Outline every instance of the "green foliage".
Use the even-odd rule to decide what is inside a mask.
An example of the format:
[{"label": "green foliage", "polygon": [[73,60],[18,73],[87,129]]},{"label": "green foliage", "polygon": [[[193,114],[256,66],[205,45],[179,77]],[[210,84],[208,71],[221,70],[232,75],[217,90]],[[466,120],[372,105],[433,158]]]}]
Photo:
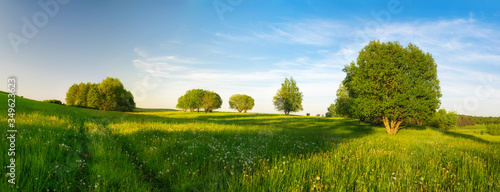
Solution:
[{"label": "green foliage", "polygon": [[90,91],[91,83],[80,83],[78,86],[78,93],[76,96],[76,98],[75,105],[79,107],[86,107],[88,106],[87,101],[87,97],[89,89]]},{"label": "green foliage", "polygon": [[253,109],[254,105],[254,99],[251,97],[247,95],[241,94],[235,94],[230,97],[229,104],[231,109],[236,109],[240,114],[243,110],[245,114],[248,110],[249,110]]},{"label": "green foliage", "polygon": [[[336,115],[334,116],[345,117],[352,117],[351,113],[352,109],[350,108],[351,106],[351,100],[348,93],[347,88],[341,83],[336,93],[336,98],[334,108],[335,109],[331,112]],[[330,106],[329,110],[330,112],[330,108],[333,106]]]},{"label": "green foliage", "polygon": [[486,125],[487,132],[492,135],[500,135],[500,124],[490,124]]},{"label": "green foliage", "polygon": [[429,53],[425,53],[413,44],[409,44],[406,48],[402,46],[397,42],[382,43],[379,41],[372,41],[360,51],[356,64],[352,63],[343,70],[347,73],[344,82],[350,97],[353,101],[352,108],[355,116],[364,118],[369,117],[372,119],[381,118],[386,128],[386,132],[390,134],[396,134],[399,129],[400,124],[405,120],[409,118],[429,119],[434,113],[439,106],[441,96],[439,82],[437,78],[437,66],[433,58]]},{"label": "green foliage", "polygon": [[458,118],[457,122],[457,126],[460,127],[468,126],[472,126],[476,125],[476,122],[470,117],[462,115],[461,114]]},{"label": "green foliage", "polygon": [[76,102],[78,94],[79,87],[78,84],[73,84],[69,89],[67,93],[66,94],[66,98],[65,98],[67,107],[68,106],[76,106]]},{"label": "green foliage", "polygon": [[349,117],[355,118],[359,120],[361,124],[363,124],[365,120],[370,114],[370,109],[365,107],[361,104],[364,104],[359,100],[355,100],[355,98],[357,98],[359,94],[357,89],[356,88],[353,80],[355,75],[357,74],[358,68],[354,62],[351,62],[350,65],[346,65],[343,70],[346,74],[345,78],[342,82],[342,84],[346,89],[348,93],[349,102],[348,109],[348,113]]},{"label": "green foliage", "polygon": [[41,102],[51,103],[56,104],[63,105],[63,104],[60,100],[52,99],[50,100],[44,100]]},{"label": "green foliage", "polygon": [[220,108],[222,104],[222,100],[220,96],[216,93],[212,91],[205,91],[203,96],[202,99],[202,108],[203,108],[205,112],[211,112],[215,109],[216,109]]},{"label": "green foliage", "polygon": [[336,108],[335,103],[331,104],[330,105],[327,109],[327,111],[325,115],[327,117],[332,117],[337,116],[335,108],[335,106]]},{"label": "green foliage", "polygon": [[429,124],[434,127],[446,130],[449,130],[453,128],[457,123],[458,116],[457,115],[455,112],[446,112],[446,110],[444,109],[439,109],[435,114],[431,120],[430,120]]},{"label": "green foliage", "polygon": [[187,103],[186,97],[187,96],[183,95],[179,97],[178,100],[176,107],[176,108],[181,109],[185,112],[188,111],[186,110],[190,108],[189,107]]},{"label": "green foliage", "polygon": [[299,89],[296,84],[296,81],[295,81],[292,76],[290,79],[286,78],[284,83],[281,84],[281,87],[277,92],[273,99],[273,103],[275,107],[278,111],[284,111],[285,115],[289,115],[290,112],[296,112],[301,111],[303,110],[302,105],[303,95],[299,90]]},{"label": "green foliage", "polygon": [[134,98],[130,91],[126,90],[121,82],[116,78],[107,77],[100,83],[95,84],[89,83],[85,83],[75,84],[70,87],[66,95],[66,101],[68,106],[73,106],[90,108],[102,110],[113,111],[132,111],[135,107],[135,103]]},{"label": "green foliage", "polygon": [[[32,100],[16,98],[16,110],[23,112],[16,115],[16,124],[22,129],[16,140],[16,160],[16,185],[11,185],[6,181],[0,182],[0,191],[412,191],[500,191],[499,136],[474,134],[459,130],[450,132],[432,129],[416,130],[409,129],[399,133],[398,137],[389,136],[381,129],[367,125],[362,125],[351,119],[337,118],[333,119],[272,114],[217,113],[213,114],[151,111],[138,113],[120,113],[44,104]],[[8,166],[9,139],[5,136],[0,139],[0,161]],[[8,116],[0,116],[0,124],[8,124]],[[0,93],[0,100],[7,101],[7,94]],[[0,126],[0,132],[7,133],[8,126]],[[7,105],[0,105],[0,111],[7,111]]]},{"label": "green foliage", "polygon": [[192,90],[188,90],[185,94],[178,98],[178,102],[176,106],[176,108],[181,109],[185,112],[188,108],[192,113],[196,109],[198,113],[200,108],[202,108],[207,112],[211,112],[216,109],[220,108],[222,104],[222,100],[220,96],[216,93],[215,92],[201,89],[193,89]]},{"label": "green foliage", "polygon": [[87,95],[87,106],[88,108],[97,109],[100,107],[103,99],[101,98],[104,98],[103,94],[102,94],[98,84],[92,84]]}]

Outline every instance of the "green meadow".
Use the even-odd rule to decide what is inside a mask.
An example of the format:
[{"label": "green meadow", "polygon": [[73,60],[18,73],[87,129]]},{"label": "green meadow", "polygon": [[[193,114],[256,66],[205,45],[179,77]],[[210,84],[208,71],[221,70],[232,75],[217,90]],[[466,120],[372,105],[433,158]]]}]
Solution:
[{"label": "green meadow", "polygon": [[19,98],[16,99],[16,127],[18,131],[15,142],[16,161],[15,166],[15,185],[8,183],[7,166],[10,160],[8,153],[10,142],[7,138],[8,122],[6,101],[8,95],[2,92],[0,98],[4,102],[0,109],[5,114],[0,117],[0,131],[4,133],[0,143],[0,161],[3,165],[0,191],[500,191],[500,136],[486,135],[486,128],[479,126],[462,128],[451,131],[443,131],[428,127],[405,127],[395,135],[388,135],[383,126],[361,125],[354,119],[289,116],[274,114],[216,112],[212,113],[195,113],[161,109],[138,109],[134,112],[111,112],[71,107]]}]

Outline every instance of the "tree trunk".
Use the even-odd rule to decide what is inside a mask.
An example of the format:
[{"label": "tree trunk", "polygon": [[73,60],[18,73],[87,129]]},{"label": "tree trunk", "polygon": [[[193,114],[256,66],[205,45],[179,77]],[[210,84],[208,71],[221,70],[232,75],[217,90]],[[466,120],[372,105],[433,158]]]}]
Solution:
[{"label": "tree trunk", "polygon": [[360,120],[360,124],[364,124],[365,118],[364,116],[360,116],[359,119]]},{"label": "tree trunk", "polygon": [[389,120],[389,118],[387,117],[383,117],[383,121],[386,128],[386,132],[390,134],[396,134],[398,132],[399,128],[399,127],[402,122],[401,120]]}]

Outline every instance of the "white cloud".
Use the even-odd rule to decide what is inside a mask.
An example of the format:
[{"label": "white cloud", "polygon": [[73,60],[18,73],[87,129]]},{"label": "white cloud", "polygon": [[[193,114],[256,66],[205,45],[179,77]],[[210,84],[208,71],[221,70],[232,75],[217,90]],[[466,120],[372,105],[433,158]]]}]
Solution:
[{"label": "white cloud", "polygon": [[[217,90],[229,97],[231,93],[245,92],[255,96],[256,102],[270,105],[270,99],[285,77],[294,76],[306,96],[304,103],[311,113],[324,113],[327,107],[335,98],[335,92],[340,82],[345,76],[341,69],[355,59],[359,52],[370,40],[379,39],[383,41],[398,41],[404,46],[411,42],[423,50],[432,54],[438,65],[438,74],[443,92],[442,107],[462,113],[481,115],[485,114],[500,115],[499,111],[487,106],[500,106],[500,83],[499,69],[500,59],[500,26],[469,19],[399,22],[394,22],[382,25],[368,32],[360,30],[361,22],[354,26],[346,25],[343,21],[306,19],[298,22],[273,23],[239,33],[216,32],[215,36],[218,40],[206,47],[208,52],[227,57],[270,63],[266,68],[242,71],[237,67],[221,69],[213,69],[211,63],[224,64],[224,60],[213,58],[207,62],[201,62],[194,57],[185,55],[176,56],[144,57],[137,49],[136,52],[143,58],[132,61],[144,73],[149,73],[158,78],[164,79],[162,86],[177,88],[176,93],[180,93],[188,89],[201,88]],[[257,50],[264,46],[271,45],[286,50],[293,48],[296,52],[287,56],[276,57],[273,52],[249,55],[242,52],[235,56],[227,51],[233,50],[235,45],[245,46],[248,50]],[[466,100],[471,98],[477,98],[481,104],[480,108],[463,107]],[[488,87],[491,94],[487,97],[477,91],[478,87]],[[272,106],[261,107],[262,112],[273,112]],[[175,106],[174,99],[169,107]],[[313,109],[310,106],[324,106]],[[481,78],[491,78],[482,82]],[[303,56],[298,50],[303,50]],[[207,65],[193,65],[203,63]]]}]

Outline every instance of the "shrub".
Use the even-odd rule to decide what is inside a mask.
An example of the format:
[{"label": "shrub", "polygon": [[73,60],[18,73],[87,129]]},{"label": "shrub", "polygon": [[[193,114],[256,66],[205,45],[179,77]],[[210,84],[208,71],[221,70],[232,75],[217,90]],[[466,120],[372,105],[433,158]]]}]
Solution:
[{"label": "shrub", "polygon": [[44,100],[41,102],[51,103],[63,105],[63,104],[60,100],[52,99],[50,100]]},{"label": "shrub", "polygon": [[329,111],[325,113],[325,117],[333,117],[332,113]]},{"label": "shrub", "polygon": [[438,110],[430,121],[429,124],[434,127],[446,130],[450,130],[451,129],[457,124],[457,120],[458,118],[455,112],[446,112],[446,110],[445,109],[441,109],[439,110]]},{"label": "shrub", "polygon": [[487,125],[486,126],[487,130],[489,134],[494,135],[500,135],[500,124],[489,124]]},{"label": "shrub", "polygon": [[306,113],[306,116],[310,116],[310,113]]}]

